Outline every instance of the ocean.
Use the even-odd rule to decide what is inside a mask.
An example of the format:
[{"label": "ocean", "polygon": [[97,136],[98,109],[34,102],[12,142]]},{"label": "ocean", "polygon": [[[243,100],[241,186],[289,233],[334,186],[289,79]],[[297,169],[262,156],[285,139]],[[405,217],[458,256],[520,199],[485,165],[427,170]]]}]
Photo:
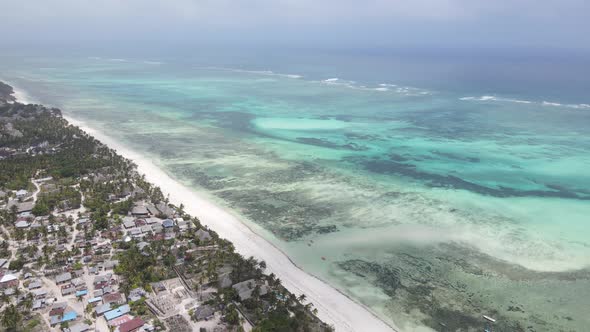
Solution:
[{"label": "ocean", "polygon": [[484,314],[496,318],[499,331],[583,331],[590,323],[586,308],[590,307],[590,158],[590,58],[580,55],[529,53],[430,51],[247,51],[201,51],[180,55],[80,54],[75,56],[5,55],[0,58],[0,76],[40,102],[60,107],[65,114],[82,121],[147,156],[178,181],[207,195],[239,216],[256,231],[287,253],[295,263],[367,306],[382,319],[410,330],[482,330]]}]

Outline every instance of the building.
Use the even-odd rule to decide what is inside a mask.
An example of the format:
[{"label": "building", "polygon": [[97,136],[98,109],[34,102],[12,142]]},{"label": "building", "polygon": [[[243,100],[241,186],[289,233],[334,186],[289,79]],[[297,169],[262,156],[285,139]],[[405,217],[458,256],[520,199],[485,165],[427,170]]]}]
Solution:
[{"label": "building", "polygon": [[12,206],[16,206],[16,210],[17,214],[21,215],[23,214],[27,214],[31,212],[34,206],[34,202],[30,201],[24,202],[20,202],[13,200],[7,204],[7,208],[11,210]]},{"label": "building", "polygon": [[175,224],[173,220],[171,219],[167,219],[162,222],[162,227],[166,229],[174,227]]},{"label": "building", "polygon": [[137,218],[145,218],[149,216],[149,212],[147,208],[145,206],[137,205],[135,206],[134,206],[131,212],[132,215]]},{"label": "building", "polygon": [[129,221],[124,221],[123,226],[127,229],[133,228],[137,226],[136,225],[134,221],[131,221],[127,220]]},{"label": "building", "polygon": [[[256,288],[257,284],[254,279],[250,279],[239,283],[234,284],[232,287],[237,291],[241,301],[249,299]],[[259,295],[265,295],[268,291],[268,287],[263,284],[259,286]]]},{"label": "building", "polygon": [[115,309],[108,311],[104,313],[104,316],[107,321],[120,317],[130,312],[130,308],[127,304],[119,307]]},{"label": "building", "polygon": [[54,326],[58,324],[69,322],[77,319],[78,315],[75,311],[70,311],[66,313],[64,313],[61,317],[61,319],[59,315],[50,316],[50,326]]},{"label": "building", "polygon": [[71,273],[67,272],[56,276],[55,279],[57,285],[64,284],[70,282],[72,279],[72,277]]},{"label": "building", "polygon": [[204,229],[200,229],[195,233],[197,237],[198,237],[200,242],[204,242],[209,241],[213,238],[212,237],[209,232],[202,230]]},{"label": "building", "polygon": [[124,296],[120,293],[116,292],[118,293],[111,293],[107,294],[102,297],[103,303],[108,303],[117,305],[121,305],[125,303],[126,302]]},{"label": "building", "polygon": [[0,289],[5,289],[14,287],[18,286],[19,281],[17,277],[11,274],[6,274],[0,278]]},{"label": "building", "polygon": [[29,222],[26,220],[21,220],[15,223],[15,227],[18,228],[22,229],[27,228],[30,226]]},{"label": "building", "polygon": [[42,287],[42,285],[41,281],[37,280],[33,280],[35,281],[30,282],[28,286],[28,289],[31,290],[37,289]]},{"label": "building", "polygon": [[68,285],[61,288],[61,292],[62,296],[66,296],[72,294],[76,292],[76,288],[72,285]]},{"label": "building", "polygon": [[137,317],[120,325],[116,331],[121,332],[132,332],[137,331],[146,323],[139,317]]},{"label": "building", "polygon": [[64,329],[65,332],[84,332],[92,330],[90,326],[86,324],[81,322],[82,323],[78,323],[68,328]]},{"label": "building", "polygon": [[98,305],[95,309],[96,316],[99,316],[111,310],[111,304],[109,303],[105,303],[107,304]]},{"label": "building", "polygon": [[22,199],[26,197],[28,193],[27,190],[21,189],[16,192],[16,196],[18,199]]},{"label": "building", "polygon": [[95,306],[99,304],[102,300],[102,297],[98,296],[99,297],[94,297],[90,299],[87,301],[89,305]]},{"label": "building", "polygon": [[215,310],[215,308],[209,305],[203,305],[198,307],[197,307],[194,312],[194,317],[197,321],[206,320],[207,320],[214,316]]}]

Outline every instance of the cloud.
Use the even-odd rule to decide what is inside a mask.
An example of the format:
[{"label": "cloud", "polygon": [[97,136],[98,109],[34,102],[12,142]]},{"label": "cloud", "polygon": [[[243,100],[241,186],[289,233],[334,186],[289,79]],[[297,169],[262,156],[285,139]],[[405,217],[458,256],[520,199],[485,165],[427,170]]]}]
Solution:
[{"label": "cloud", "polygon": [[308,37],[314,40],[329,42],[363,42],[385,43],[414,41],[425,44],[444,41],[462,43],[470,43],[487,38],[490,42],[513,45],[520,43],[544,43],[550,46],[574,46],[583,42],[575,36],[590,33],[589,23],[585,16],[590,6],[583,0],[542,1],[522,0],[274,0],[42,0],[1,0],[0,27],[5,31],[12,31],[11,37],[32,41],[36,38],[63,39],[101,38],[130,39],[196,38],[229,40],[233,38],[268,40],[290,39],[303,41]]}]

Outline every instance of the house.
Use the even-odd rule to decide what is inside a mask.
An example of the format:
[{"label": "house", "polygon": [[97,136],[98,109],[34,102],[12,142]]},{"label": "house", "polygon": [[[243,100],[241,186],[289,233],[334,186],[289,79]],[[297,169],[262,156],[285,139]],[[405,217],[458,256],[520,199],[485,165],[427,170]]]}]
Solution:
[{"label": "house", "polygon": [[80,278],[75,278],[71,280],[72,285],[77,288],[85,288],[86,285],[84,280]]},{"label": "house", "polygon": [[198,307],[197,307],[194,312],[194,317],[197,321],[206,320],[207,320],[214,316],[215,310],[215,308],[209,305],[203,305]]},{"label": "house", "polygon": [[30,282],[28,286],[28,289],[31,290],[37,289],[42,287],[42,285],[41,281],[37,280],[33,280],[35,281]]},{"label": "house", "polygon": [[105,271],[108,270],[114,269],[118,264],[120,262],[117,260],[108,260],[104,262],[103,265]]},{"label": "house", "polygon": [[65,313],[64,314],[62,318],[61,323],[62,323],[75,320],[77,318],[78,314],[74,311],[70,311]]},{"label": "house", "polygon": [[25,202],[10,201],[7,205],[7,208],[11,210],[12,206],[16,206],[16,210],[17,214],[22,215],[27,214],[31,212],[34,206],[34,202],[31,201]]},{"label": "house", "polygon": [[29,226],[33,229],[39,228],[43,227],[42,223],[36,220]]},{"label": "house", "polygon": [[127,233],[133,238],[138,238],[142,236],[142,233],[140,229],[134,228]]},{"label": "house", "polygon": [[0,259],[0,268],[6,267],[5,266],[8,261],[7,259]]},{"label": "house", "polygon": [[80,323],[78,323],[68,328],[64,329],[64,332],[85,332],[90,330],[91,328],[90,326],[82,322]]},{"label": "house", "polygon": [[126,302],[124,297],[121,293],[115,292],[116,293],[111,293],[104,295],[102,299],[104,304],[109,303],[117,305],[121,305],[125,303]]},{"label": "house", "polygon": [[132,332],[137,331],[146,323],[139,317],[137,317],[133,319],[120,325],[116,331],[121,332]]},{"label": "house", "polygon": [[175,212],[175,210],[171,208],[166,204],[162,202],[161,202],[157,204],[156,208],[160,211],[161,215],[162,215],[169,218],[170,217],[174,216]]},{"label": "house", "polygon": [[63,284],[71,281],[72,280],[72,276],[71,273],[67,272],[56,276],[55,279],[57,285]]},{"label": "house", "polygon": [[102,300],[102,297],[98,296],[100,297],[94,297],[90,299],[87,300],[89,301],[87,301],[89,305],[95,306],[99,304],[99,302],[103,301]]},{"label": "house", "polygon": [[173,220],[171,219],[165,219],[162,223],[162,227],[166,229],[174,227],[175,224]]},{"label": "house", "polygon": [[148,293],[142,288],[135,288],[130,291],[128,296],[128,300],[132,302],[140,300],[143,297]]},{"label": "house", "polygon": [[66,313],[64,313],[62,317],[61,315],[61,320],[59,315],[54,316],[50,316],[50,326],[54,326],[58,324],[69,322],[77,319],[78,314],[74,311],[70,311]]},{"label": "house", "polygon": [[26,197],[28,193],[27,190],[21,189],[16,192],[16,197],[19,199],[25,198]]},{"label": "house", "polygon": [[[238,292],[238,295],[242,301],[249,299],[256,288],[257,285],[255,279],[251,279],[235,284],[231,287]],[[263,284],[259,286],[259,295],[265,295],[268,291],[268,287]]]},{"label": "house", "polygon": [[43,308],[44,304],[44,300],[35,300],[34,302],[33,300],[32,310],[38,310]]},{"label": "house", "polygon": [[147,208],[144,206],[137,205],[133,207],[131,213],[134,217],[139,218],[145,218],[149,216],[149,212]]},{"label": "house", "polygon": [[124,221],[123,224],[123,226],[127,229],[133,228],[137,226],[136,225],[134,221]]},{"label": "house", "polygon": [[104,303],[106,304],[98,305],[95,309],[96,316],[99,316],[111,310],[111,304],[109,303]]},{"label": "house", "polygon": [[66,296],[72,294],[76,292],[76,288],[72,285],[66,285],[68,286],[64,286],[61,288],[61,292],[62,296]]},{"label": "house", "polygon": [[25,229],[23,228],[28,228],[30,225],[28,221],[26,220],[19,220],[15,225],[16,228]]},{"label": "house", "polygon": [[126,304],[115,309],[105,312],[104,315],[105,319],[108,321],[119,317],[130,312],[130,306]]},{"label": "house", "polygon": [[154,217],[148,217],[150,218],[145,218],[145,220],[148,225],[157,224],[161,223],[161,219]]},{"label": "house", "polygon": [[31,292],[33,295],[35,299],[43,299],[45,298],[47,294],[47,290],[43,289],[35,289],[37,290],[32,290]]},{"label": "house", "polygon": [[79,290],[81,291],[76,291],[75,296],[78,297],[86,296],[88,293],[88,291],[86,290]]},{"label": "house", "polygon": [[130,314],[126,314],[122,316],[114,319],[108,322],[108,325],[114,329],[115,328],[133,319],[133,316],[129,315]]},{"label": "house", "polygon": [[156,206],[150,203],[149,203],[145,205],[150,214],[156,216],[154,215],[159,215],[160,211],[156,208]]},{"label": "house", "polygon": [[63,314],[64,311],[67,306],[67,302],[57,302],[59,303],[54,303],[51,308],[49,315],[52,316],[60,314]]},{"label": "house", "polygon": [[218,280],[218,287],[222,289],[225,288],[230,288],[228,287],[232,286],[232,281],[230,275],[230,273],[225,273],[221,275],[219,275]]},{"label": "house", "polygon": [[208,241],[212,239],[212,237],[209,232],[202,230],[204,229],[199,229],[195,234],[199,240],[200,242],[204,242]]},{"label": "house", "polygon": [[5,289],[14,287],[18,286],[19,281],[17,277],[11,274],[6,274],[0,278],[0,289]]},{"label": "house", "polygon": [[142,241],[137,244],[138,249],[141,251],[145,250],[143,249],[149,246],[149,243]]},{"label": "house", "polygon": [[80,225],[85,225],[89,223],[90,221],[90,219],[88,218],[80,218],[77,220],[77,224]]}]

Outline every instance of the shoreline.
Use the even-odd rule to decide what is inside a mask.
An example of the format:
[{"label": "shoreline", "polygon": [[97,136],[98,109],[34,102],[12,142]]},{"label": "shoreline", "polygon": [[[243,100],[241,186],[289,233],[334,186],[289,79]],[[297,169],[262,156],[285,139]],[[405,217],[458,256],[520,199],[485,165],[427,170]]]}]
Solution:
[{"label": "shoreline", "polygon": [[[382,320],[367,307],[348,296],[317,277],[303,270],[284,252],[272,243],[256,233],[236,216],[224,209],[205,197],[197,191],[189,188],[174,179],[164,171],[158,167],[148,158],[118,142],[114,139],[78,120],[66,115],[62,113],[62,117],[72,125],[76,126],[137,165],[137,171],[146,176],[146,180],[161,188],[162,192],[169,195],[170,199],[176,204],[183,204],[187,212],[198,217],[203,224],[214,230],[222,237],[232,242],[239,253],[247,257],[252,256],[265,261],[267,265],[266,272],[275,274],[287,289],[297,295],[306,294],[307,302],[311,302],[318,311],[318,317],[334,327],[336,331],[400,331],[398,327],[391,326]],[[13,87],[15,99],[23,103],[31,103],[27,94],[10,83],[4,80]]]}]

